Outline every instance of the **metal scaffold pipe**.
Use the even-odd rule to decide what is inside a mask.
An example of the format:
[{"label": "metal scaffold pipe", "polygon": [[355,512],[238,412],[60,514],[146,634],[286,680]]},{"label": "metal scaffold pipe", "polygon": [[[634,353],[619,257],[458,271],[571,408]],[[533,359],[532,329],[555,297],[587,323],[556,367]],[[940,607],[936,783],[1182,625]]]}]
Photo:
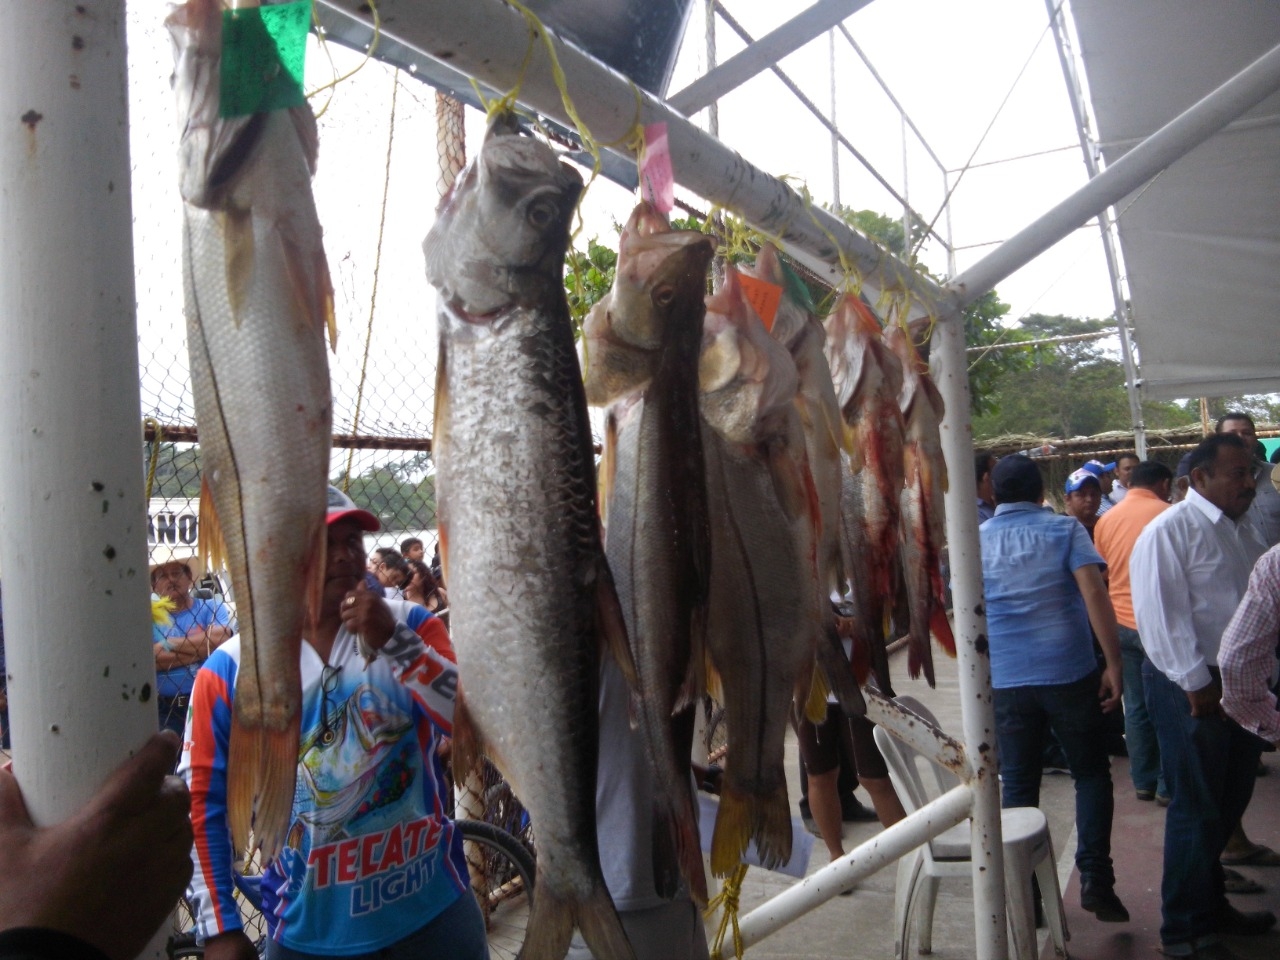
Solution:
[{"label": "metal scaffold pipe", "polygon": [[143,486],[133,259],[124,0],[104,0],[89,7],[66,0],[22,0],[6,5],[7,21],[0,44],[0,113],[12,120],[0,142],[0,390],[0,566],[4,575],[8,687],[15,767],[20,771],[25,801],[37,823],[57,822],[80,807],[109,772],[157,729]]},{"label": "metal scaffold pipe", "polygon": [[[839,263],[842,254],[855,272],[877,289],[908,292],[927,305],[938,301],[943,291],[931,280],[919,274],[821,208],[810,205],[786,183],[762,171],[659,100],[553,34],[551,39],[563,71],[565,85],[583,122],[600,144],[625,142],[636,123],[666,122],[676,182],[701,197],[736,213],[764,234],[779,238],[788,252],[826,281],[837,286],[843,278]],[[521,69],[532,36],[523,15],[500,0],[381,0],[382,34],[500,91],[519,87],[519,102],[559,122],[572,126],[545,49],[539,39],[522,76]],[[321,22],[348,27],[354,22],[368,26],[369,20],[332,0],[321,0]]]}]

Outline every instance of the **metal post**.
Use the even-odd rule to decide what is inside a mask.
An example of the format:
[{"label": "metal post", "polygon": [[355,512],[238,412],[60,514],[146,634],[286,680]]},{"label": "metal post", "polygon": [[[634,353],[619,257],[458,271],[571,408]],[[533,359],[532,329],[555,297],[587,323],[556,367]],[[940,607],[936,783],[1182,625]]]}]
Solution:
[{"label": "metal post", "polygon": [[[717,63],[715,21],[716,5],[715,0],[706,0],[705,7],[705,30],[706,70],[708,74],[715,70]],[[708,105],[708,132],[715,137],[719,137],[718,108],[718,98],[713,98]]]},{"label": "metal post", "polygon": [[0,369],[0,568],[4,569],[7,663],[15,765],[29,809],[37,822],[59,821],[83,804],[108,772],[158,728],[150,622],[136,333],[123,0],[104,0],[91,6],[69,0],[21,0],[6,6],[8,17],[0,44],[0,116],[7,118],[0,144]]},{"label": "metal post", "polygon": [[835,132],[838,127],[837,114],[837,88],[835,50],[835,35],[833,30],[828,32],[828,36],[830,84],[830,118],[832,126],[831,137],[832,193],[832,201],[836,210],[840,209],[839,148],[840,144],[839,135]]},{"label": "metal post", "polygon": [[962,316],[958,313],[940,318],[934,333],[934,377],[946,406],[940,435],[950,481],[944,502],[952,579],[953,613],[958,659],[963,741],[971,772],[969,782],[973,788],[972,847],[976,956],[982,960],[1004,960],[1008,954],[996,735],[981,570],[974,472],[969,467],[973,459],[970,396]]},{"label": "metal post", "polygon": [[[1119,253],[1116,248],[1111,209],[1110,205],[1098,214],[1102,243],[1112,288],[1114,308],[1126,377],[1126,390],[1137,455],[1146,460],[1146,430],[1141,407],[1137,366],[1134,356],[1127,305],[1123,290]],[[1070,52],[1060,0],[1046,0],[1061,66],[1068,91],[1085,165],[1090,178],[1098,176],[1100,169],[1096,154],[1096,144],[1092,136],[1082,87]]]},{"label": "metal post", "polygon": [[947,284],[961,305],[972,302],[1093,216],[1125,196],[1280,88],[1280,45],[1276,46],[1140,143],[1091,181]]}]

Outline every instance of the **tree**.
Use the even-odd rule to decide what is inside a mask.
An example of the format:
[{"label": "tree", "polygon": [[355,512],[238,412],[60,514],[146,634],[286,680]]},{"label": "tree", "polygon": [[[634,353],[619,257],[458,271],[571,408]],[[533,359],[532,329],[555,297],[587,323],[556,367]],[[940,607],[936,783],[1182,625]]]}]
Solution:
[{"label": "tree", "polygon": [[[171,499],[200,497],[201,484],[200,451],[198,445],[162,442],[147,445],[144,456],[144,475],[150,478],[150,497]],[[153,476],[151,458],[155,455],[155,468]]]},{"label": "tree", "polygon": [[[395,531],[428,529],[436,525],[436,507],[433,472],[427,472],[430,463],[429,454],[419,453],[404,461],[387,463],[372,467],[350,479],[347,491],[354,502],[378,516],[385,530]],[[339,476],[331,480],[335,486],[342,487],[343,478]]]},{"label": "tree", "polygon": [[[1000,382],[992,398],[992,408],[974,419],[974,436],[989,438],[1012,434],[1067,438],[1132,428],[1122,363],[1108,356],[1098,339],[1025,348],[1028,362],[1024,369],[1011,371]],[[1082,319],[1060,316],[1031,315],[1021,324],[1022,339],[1039,339],[1113,330],[1112,320]],[[1143,415],[1147,428],[1158,429],[1186,425],[1195,419],[1175,403],[1144,402]]]}]

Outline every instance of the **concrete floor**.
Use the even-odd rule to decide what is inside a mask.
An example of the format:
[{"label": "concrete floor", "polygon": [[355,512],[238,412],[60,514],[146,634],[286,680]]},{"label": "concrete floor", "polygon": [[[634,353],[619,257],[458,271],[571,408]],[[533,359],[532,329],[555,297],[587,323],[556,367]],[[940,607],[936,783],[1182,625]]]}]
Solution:
[{"label": "concrete floor", "polygon": [[[1078,879],[1074,870],[1074,793],[1069,775],[1045,775],[1041,805],[1049,821],[1070,934],[1069,955],[1080,960],[1102,960],[1158,957],[1160,914],[1159,892],[1163,837],[1163,809],[1153,803],[1136,801],[1125,759],[1116,759],[1111,766],[1117,804],[1112,837],[1118,892],[1132,915],[1128,924],[1104,924],[1080,909]],[[851,897],[837,897],[745,950],[749,960],[825,960],[835,958],[888,960],[892,958],[895,868],[892,864],[862,882]],[[944,960],[975,957],[971,885],[965,881],[944,881],[940,888],[934,917],[933,956]],[[960,719],[956,664],[935,650],[937,689],[906,679],[905,650],[894,655],[893,668],[897,692],[917,697],[936,714],[943,729],[959,738]],[[1280,851],[1280,758],[1267,754],[1270,775],[1258,778],[1256,794],[1244,821],[1250,838]],[[797,881],[755,867],[748,872],[741,896],[741,914],[746,914]],[[1239,909],[1280,911],[1280,867],[1240,868],[1241,872],[1267,887],[1266,893],[1231,898]],[[1233,938],[1227,942],[1245,960],[1280,957],[1280,934],[1274,932],[1258,938]],[[843,826],[846,851],[878,833],[879,824],[853,823]],[[810,856],[809,873],[827,864],[826,848],[817,841]],[[788,778],[797,763],[794,737],[788,737]],[[1051,960],[1055,955],[1044,931],[1040,931],[1041,957]],[[717,926],[716,918],[708,922],[709,943]],[[799,788],[792,782],[793,811]],[[869,800],[860,789],[858,795],[869,807]],[[730,941],[725,953],[733,955]]]}]

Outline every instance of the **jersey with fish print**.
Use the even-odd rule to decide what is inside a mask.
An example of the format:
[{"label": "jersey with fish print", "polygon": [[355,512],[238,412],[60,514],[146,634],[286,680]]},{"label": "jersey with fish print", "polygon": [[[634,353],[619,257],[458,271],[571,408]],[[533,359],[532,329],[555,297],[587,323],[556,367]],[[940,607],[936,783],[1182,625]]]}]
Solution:
[{"label": "jersey with fish print", "polygon": [[[283,854],[268,867],[262,880],[263,908],[271,937],[292,949],[322,955],[358,954],[383,948],[420,929],[469,889],[460,835],[447,815],[447,788],[436,749],[441,735],[450,735],[458,678],[446,632],[441,622],[415,603],[386,601],[398,622],[392,638],[367,666],[354,636],[344,627],[336,637],[327,665],[307,642],[302,645],[302,728],[292,820]],[[226,819],[226,769],[236,675],[240,658],[238,636],[220,647],[197,674],[179,772],[191,787],[194,836],[192,889],[199,940],[242,927],[233,895],[232,850]]]}]

